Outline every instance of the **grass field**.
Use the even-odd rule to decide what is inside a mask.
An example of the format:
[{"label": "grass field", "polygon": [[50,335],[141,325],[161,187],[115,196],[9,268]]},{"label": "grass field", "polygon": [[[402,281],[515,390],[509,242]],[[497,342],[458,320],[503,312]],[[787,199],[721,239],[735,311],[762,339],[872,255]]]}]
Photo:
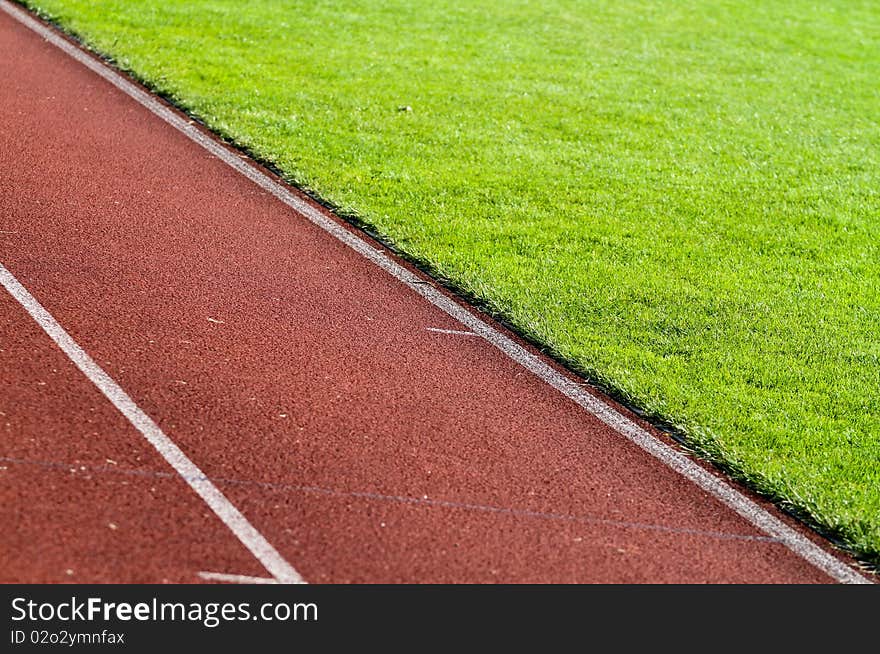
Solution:
[{"label": "grass field", "polygon": [[585,375],[678,431],[698,451],[840,541],[868,563],[880,564],[880,9],[876,2],[618,2],[447,0],[296,2],[276,1],[40,0],[29,3],[230,139],[279,169],[290,180],[360,222]]}]

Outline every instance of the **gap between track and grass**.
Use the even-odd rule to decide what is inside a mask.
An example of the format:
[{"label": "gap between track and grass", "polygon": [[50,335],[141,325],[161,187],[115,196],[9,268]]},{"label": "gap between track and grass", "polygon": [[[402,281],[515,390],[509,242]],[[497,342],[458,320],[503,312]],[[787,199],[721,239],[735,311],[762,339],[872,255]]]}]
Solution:
[{"label": "gap between track and grass", "polygon": [[0,6],[5,12],[91,70],[222,161],[288,206],[300,215],[348,246],[404,284],[477,335],[482,337],[518,364],[528,370],[588,412],[730,508],[760,530],[775,539],[838,582],[860,584],[872,582],[742,494],[725,481],[715,476],[672,447],[655,437],[607,403],[589,393],[546,363],[423,280],[361,237],[345,228],[268,175],[245,161],[241,154],[234,152],[117,71],[78,47],[63,36],[6,0],[0,0]]}]

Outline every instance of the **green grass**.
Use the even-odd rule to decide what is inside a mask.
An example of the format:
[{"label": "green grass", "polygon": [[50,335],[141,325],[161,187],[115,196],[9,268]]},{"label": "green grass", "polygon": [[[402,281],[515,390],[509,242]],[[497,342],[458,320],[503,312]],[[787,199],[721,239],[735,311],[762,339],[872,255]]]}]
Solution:
[{"label": "green grass", "polygon": [[440,0],[308,2],[40,0],[30,3],[221,133],[282,171],[286,177],[367,226],[576,369],[681,432],[691,446],[844,544],[868,563],[880,564],[880,25],[877,2],[639,2]]}]

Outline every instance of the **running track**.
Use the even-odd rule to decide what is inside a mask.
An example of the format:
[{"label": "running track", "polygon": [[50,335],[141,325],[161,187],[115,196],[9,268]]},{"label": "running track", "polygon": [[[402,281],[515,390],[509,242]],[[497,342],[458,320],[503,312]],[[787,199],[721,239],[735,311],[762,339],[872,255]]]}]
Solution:
[{"label": "running track", "polygon": [[676,453],[670,440],[590,389],[372,244],[158,102],[76,50],[4,0],[0,2],[0,277],[7,290],[0,290],[0,579],[3,583],[268,581],[326,583],[818,583],[866,581],[850,562],[804,528]]}]

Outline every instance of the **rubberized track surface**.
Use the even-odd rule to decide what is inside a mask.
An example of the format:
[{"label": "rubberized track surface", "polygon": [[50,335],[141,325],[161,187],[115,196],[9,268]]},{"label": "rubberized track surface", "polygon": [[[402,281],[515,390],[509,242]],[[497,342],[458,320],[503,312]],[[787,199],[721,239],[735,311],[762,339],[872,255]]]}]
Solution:
[{"label": "rubberized track surface", "polygon": [[[0,262],[182,451],[306,582],[827,583],[834,579],[591,414],[397,279],[320,228],[39,36],[0,11]],[[266,569],[144,437],[75,366],[12,295],[0,290],[0,517],[0,582],[200,582],[202,571],[267,578]],[[817,544],[815,536],[777,515]]]}]

